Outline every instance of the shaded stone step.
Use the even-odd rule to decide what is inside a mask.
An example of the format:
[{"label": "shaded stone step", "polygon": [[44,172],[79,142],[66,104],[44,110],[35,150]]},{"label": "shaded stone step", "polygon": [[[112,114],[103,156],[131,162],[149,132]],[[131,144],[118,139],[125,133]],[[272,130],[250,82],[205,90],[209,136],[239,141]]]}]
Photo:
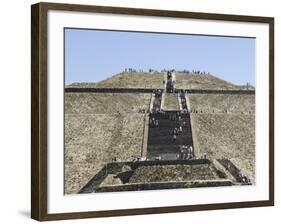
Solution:
[{"label": "shaded stone step", "polygon": [[[149,137],[149,141],[154,141],[156,139],[164,139],[166,138],[171,139],[173,136],[172,131],[166,130],[160,130],[162,131],[153,132],[149,132],[148,137]],[[192,137],[192,134],[190,130],[185,130],[181,133],[183,134],[177,135],[177,139],[181,139],[184,138],[189,139],[187,138]]]},{"label": "shaded stone step", "polygon": [[119,185],[115,185],[100,187],[95,191],[97,192],[107,192],[128,191],[136,191],[145,190],[166,189],[187,188],[209,187],[230,186],[234,185],[231,181],[227,180],[203,180],[205,181],[197,180],[199,181],[194,181],[174,182],[168,182],[148,183],[144,183],[140,184],[136,183]]},{"label": "shaded stone step", "polygon": [[149,146],[162,145],[167,145],[171,146],[176,145],[174,146],[184,145],[188,145],[187,142],[193,139],[191,138],[185,138],[175,139],[177,140],[173,142],[172,139],[172,137],[165,139],[160,139],[162,140],[157,139],[151,140],[149,145],[148,147],[148,151],[151,147]]},{"label": "shaded stone step", "polygon": [[148,155],[147,158],[153,160],[154,160],[160,156],[162,161],[165,160],[177,160],[178,158],[177,154],[173,153],[152,153]]},{"label": "shaded stone step", "polygon": [[185,128],[190,128],[190,125],[188,121],[184,127],[183,123],[176,122],[172,121],[164,120],[158,120],[158,126],[156,126],[150,125],[151,128],[157,128],[161,127],[165,128],[165,127],[169,128],[167,127],[173,128],[181,126]]},{"label": "shaded stone step", "polygon": [[164,153],[177,153],[178,151],[179,146],[177,145],[172,146],[162,145],[158,144],[160,145],[152,145],[148,148],[152,150],[148,152],[151,153],[157,153],[155,154]]},{"label": "shaded stone step", "polygon": [[[169,130],[161,130],[153,132],[151,132],[149,133],[149,137],[154,138],[159,138],[172,137],[173,135],[173,130],[172,132],[169,128]],[[180,138],[184,138],[190,136],[191,136],[191,130],[190,130],[184,129],[186,130],[183,130],[181,134],[176,137]],[[153,140],[152,138],[151,140]]]}]

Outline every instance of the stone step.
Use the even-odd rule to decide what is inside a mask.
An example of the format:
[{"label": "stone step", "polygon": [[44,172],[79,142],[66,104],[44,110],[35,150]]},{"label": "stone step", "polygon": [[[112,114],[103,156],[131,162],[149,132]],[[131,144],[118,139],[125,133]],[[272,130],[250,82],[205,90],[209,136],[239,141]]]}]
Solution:
[{"label": "stone step", "polygon": [[[172,143],[173,136],[170,134],[160,134],[150,133],[148,137],[148,145],[155,144],[159,143],[159,144],[164,142],[165,144],[169,143],[173,144]],[[181,135],[178,135],[175,142],[175,143],[182,142],[181,144],[183,144],[187,141],[192,140],[192,136],[191,133],[185,133]]]},{"label": "stone step", "polygon": [[147,155],[148,159],[154,160],[158,158],[159,158],[160,155],[161,159],[162,160],[177,160],[178,158],[176,153],[157,153],[159,154],[155,153],[151,153]]},{"label": "stone step", "polygon": [[[157,128],[159,129],[150,130],[149,134],[148,135],[148,136],[155,137],[159,137],[161,136],[166,137],[170,136],[171,138],[173,135],[173,129],[165,129]],[[186,136],[191,135],[191,130],[189,129],[183,129],[181,134],[180,134],[176,137]]]},{"label": "stone step", "polygon": [[155,141],[151,141],[149,145],[148,144],[148,149],[151,146],[164,145],[164,144],[168,146],[179,145],[188,145],[188,142],[191,142],[186,139],[178,139],[174,142],[173,143],[172,139],[167,139],[169,140],[158,141],[160,140],[153,142]]},{"label": "stone step", "polygon": [[148,149],[148,152],[151,153],[157,153],[155,154],[164,153],[178,153],[179,151],[179,145],[168,146],[166,145],[162,145],[158,144],[160,145],[150,145]]},{"label": "stone step", "polygon": [[158,126],[153,125],[151,122],[150,127],[151,128],[168,128],[173,129],[177,127],[182,126],[182,128],[186,129],[190,129],[191,127],[191,126],[190,122],[186,121],[186,123],[183,127],[183,122],[165,121],[167,120],[158,120]]}]

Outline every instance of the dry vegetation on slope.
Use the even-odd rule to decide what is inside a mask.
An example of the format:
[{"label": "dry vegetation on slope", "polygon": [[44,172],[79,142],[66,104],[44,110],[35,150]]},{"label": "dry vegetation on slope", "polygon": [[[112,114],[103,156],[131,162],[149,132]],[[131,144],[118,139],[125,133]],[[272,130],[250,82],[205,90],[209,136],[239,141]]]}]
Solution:
[{"label": "dry vegetation on slope", "polygon": [[[66,86],[67,88],[71,87],[72,88],[141,88],[154,89],[163,88],[164,72],[147,73],[149,72],[133,72],[129,73],[127,72],[123,72],[96,83],[73,83]],[[204,89],[227,90],[246,90],[247,88],[250,90],[254,90],[254,87],[250,86],[249,87],[238,85],[236,85],[218,78],[212,75],[207,74],[203,75],[190,73],[182,73],[176,72],[176,82],[175,84],[177,89]]]},{"label": "dry vegetation on slope", "polygon": [[150,101],[150,94],[116,94],[94,93],[66,93],[65,96],[65,193],[77,193],[104,165],[115,157],[121,160],[130,160],[134,156],[140,156],[142,147],[143,129],[144,121],[144,114],[137,113],[138,108],[148,108]]},{"label": "dry vegetation on slope", "polygon": [[67,86],[67,87],[80,88],[146,88],[151,89],[163,88],[164,73],[143,73],[137,72],[127,73],[123,72],[101,81],[97,83],[74,83]]},{"label": "dry vegetation on slope", "polygon": [[[179,89],[204,89],[225,90],[243,90],[247,88],[244,86],[236,85],[226,81],[220,79],[212,75],[209,75],[205,74],[205,75],[186,73],[176,73],[176,88]],[[250,89],[254,90],[254,88],[250,86]]]},{"label": "dry vegetation on slope", "polygon": [[190,94],[189,97],[191,105],[191,109],[199,112],[210,113],[219,113],[225,111],[226,109],[228,113],[240,113],[244,112],[246,114],[250,113],[254,114],[255,112],[255,95],[230,94],[211,94],[207,95],[203,94]]}]

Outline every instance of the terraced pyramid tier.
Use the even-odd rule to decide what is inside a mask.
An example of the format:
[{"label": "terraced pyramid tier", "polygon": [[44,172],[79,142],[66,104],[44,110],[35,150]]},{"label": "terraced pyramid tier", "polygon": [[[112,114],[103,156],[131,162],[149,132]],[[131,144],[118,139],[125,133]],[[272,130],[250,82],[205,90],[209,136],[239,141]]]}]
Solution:
[{"label": "terraced pyramid tier", "polygon": [[[130,88],[159,89],[164,89],[164,82],[166,73],[162,72],[156,72],[152,73],[146,72],[121,72],[106,79],[96,83],[73,83],[66,86],[66,88]],[[229,82],[223,80],[213,75],[207,74],[202,74],[186,73],[174,72],[175,82],[174,84],[177,89],[196,89],[219,90],[244,90],[248,89],[253,91],[255,87],[249,86],[236,85]]]}]

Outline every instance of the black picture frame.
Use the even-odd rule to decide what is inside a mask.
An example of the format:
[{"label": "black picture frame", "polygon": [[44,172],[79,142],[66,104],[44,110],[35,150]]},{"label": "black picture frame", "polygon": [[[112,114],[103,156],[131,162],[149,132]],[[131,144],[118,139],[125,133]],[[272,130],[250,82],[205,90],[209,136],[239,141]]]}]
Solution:
[{"label": "black picture frame", "polygon": [[[249,207],[274,206],[274,18],[270,17],[247,16],[188,12],[144,9],[134,8],[127,8],[81,5],[68,4],[46,3],[39,3],[31,6],[31,26],[32,30],[31,35],[32,42],[31,49],[31,57],[32,61],[31,68],[31,115],[32,119],[31,124],[32,143],[31,148],[32,161],[31,166],[31,218],[41,221],[52,220],[118,216],[148,214],[210,210],[232,208],[244,208]],[[250,22],[269,24],[269,92],[269,141],[269,199],[262,201],[256,201],[194,205],[145,208],[119,210],[95,211],[68,213],[52,214],[48,214],[47,167],[48,162],[47,157],[48,152],[47,147],[47,128],[48,124],[47,113],[48,109],[47,96],[47,62],[47,24],[48,26],[47,14],[49,10],[58,10],[82,12],[97,12],[101,13],[164,17],[169,18],[191,18],[208,20]]]}]

